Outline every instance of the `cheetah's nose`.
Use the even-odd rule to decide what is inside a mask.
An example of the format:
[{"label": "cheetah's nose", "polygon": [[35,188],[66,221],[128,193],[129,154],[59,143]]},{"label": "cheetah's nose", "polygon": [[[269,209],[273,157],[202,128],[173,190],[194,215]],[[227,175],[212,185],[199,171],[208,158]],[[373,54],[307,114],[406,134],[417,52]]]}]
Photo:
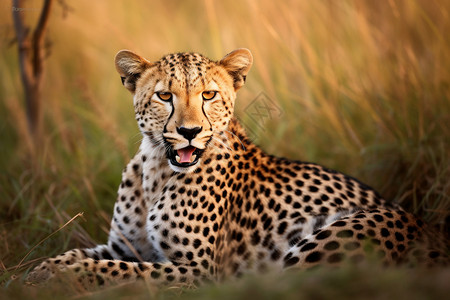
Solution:
[{"label": "cheetah's nose", "polygon": [[196,137],[199,132],[201,132],[202,128],[203,127],[198,127],[188,128],[181,126],[182,127],[177,127],[177,132],[185,138],[190,141]]}]

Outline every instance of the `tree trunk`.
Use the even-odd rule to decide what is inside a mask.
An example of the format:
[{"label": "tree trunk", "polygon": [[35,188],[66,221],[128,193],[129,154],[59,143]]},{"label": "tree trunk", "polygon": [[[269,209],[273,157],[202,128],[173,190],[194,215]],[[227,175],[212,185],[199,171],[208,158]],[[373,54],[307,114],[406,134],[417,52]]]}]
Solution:
[{"label": "tree trunk", "polygon": [[24,17],[26,9],[23,5],[23,1],[19,0],[13,0],[12,15],[13,13],[14,26],[17,39],[21,77],[24,90],[25,103],[28,127],[34,143],[34,147],[37,149],[42,140],[42,132],[43,128],[42,121],[42,104],[41,91],[43,72],[43,63],[44,59],[43,46],[46,29],[47,29],[50,12],[53,0],[45,0],[43,6],[38,22],[31,37],[29,33],[29,28],[25,26]]}]

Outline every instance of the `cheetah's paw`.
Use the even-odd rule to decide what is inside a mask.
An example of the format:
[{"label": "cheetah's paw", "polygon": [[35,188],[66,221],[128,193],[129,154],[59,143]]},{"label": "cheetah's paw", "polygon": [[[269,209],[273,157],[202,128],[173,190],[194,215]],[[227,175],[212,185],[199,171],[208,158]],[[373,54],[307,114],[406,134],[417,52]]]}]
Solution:
[{"label": "cheetah's paw", "polygon": [[60,271],[63,269],[61,267],[57,267],[51,260],[46,260],[36,267],[28,274],[26,278],[26,282],[29,284],[38,284],[43,283],[49,280],[54,277],[56,272]]}]

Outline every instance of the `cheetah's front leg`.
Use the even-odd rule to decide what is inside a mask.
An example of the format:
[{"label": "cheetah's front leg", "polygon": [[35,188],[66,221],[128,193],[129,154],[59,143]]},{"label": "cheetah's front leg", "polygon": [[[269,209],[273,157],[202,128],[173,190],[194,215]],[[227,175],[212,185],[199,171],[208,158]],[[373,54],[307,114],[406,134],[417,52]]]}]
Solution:
[{"label": "cheetah's front leg", "polygon": [[[129,163],[122,173],[122,183],[119,189],[110,231],[108,245],[99,245],[94,248],[86,249],[74,249],[66,252],[54,258],[47,259],[29,273],[27,280],[34,283],[41,283],[53,277],[56,272],[65,270],[69,266],[73,265],[84,259],[102,260],[103,259],[111,260],[115,259],[128,260],[139,259],[133,254],[145,248],[146,251],[143,256],[143,260],[153,260],[151,245],[137,242],[129,247],[123,242],[126,239],[125,234],[130,232],[136,224],[145,224],[145,214],[138,215],[134,212],[146,210],[143,198],[142,177],[141,155],[138,153]],[[137,241],[145,240],[145,231],[142,230],[130,237]],[[134,222],[117,224],[125,217],[129,220],[130,211],[136,214]],[[132,205],[126,206],[123,201],[129,198]]]},{"label": "cheetah's front leg", "polygon": [[[131,282],[137,279],[142,278],[151,284],[158,285],[167,285],[173,283],[190,285],[199,283],[212,279],[208,271],[195,267],[168,262],[159,263],[141,262],[129,262],[118,260],[101,259],[97,260],[91,258],[79,259],[80,250],[72,250],[60,256],[46,261],[30,273],[27,279],[30,282],[46,280],[54,276],[59,272],[65,273],[70,276],[74,276],[77,281],[84,287],[88,289],[94,287],[127,282]],[[68,258],[73,256],[74,263]],[[70,260],[63,261],[60,257]]]},{"label": "cheetah's front leg", "polygon": [[55,276],[57,272],[65,271],[70,266],[78,263],[83,260],[88,259],[96,260],[108,258],[112,258],[109,251],[107,245],[100,245],[96,247],[89,249],[74,249],[66,252],[53,258],[46,259],[46,260],[32,270],[27,276],[26,281],[32,283],[41,283],[46,281]]}]

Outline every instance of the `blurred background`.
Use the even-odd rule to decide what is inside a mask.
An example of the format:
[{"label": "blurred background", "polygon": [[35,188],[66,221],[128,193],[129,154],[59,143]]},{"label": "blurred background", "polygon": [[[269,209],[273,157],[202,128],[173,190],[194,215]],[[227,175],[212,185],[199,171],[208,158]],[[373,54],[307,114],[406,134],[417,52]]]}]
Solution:
[{"label": "blurred background", "polygon": [[[387,199],[399,203],[448,235],[450,203],[450,47],[450,1],[427,0],[343,1],[275,1],[267,0],[219,1],[210,0],[118,1],[97,0],[59,1],[53,4],[46,34],[42,97],[43,129],[37,149],[27,127],[24,98],[10,1],[1,1],[0,11],[0,269],[5,271],[0,280],[7,283],[14,269],[31,248],[79,212],[84,212],[84,221],[80,218],[43,243],[27,257],[21,266],[40,257],[54,255],[74,247],[83,247],[106,241],[109,222],[122,169],[137,150],[141,138],[134,117],[131,94],[122,86],[114,66],[113,57],[120,49],[130,49],[150,60],[156,60],[169,52],[195,51],[217,60],[236,48],[246,47],[254,54],[254,64],[245,85],[238,93],[236,115],[248,129],[253,140],[271,154],[318,163],[358,178],[375,188]],[[26,1],[22,12],[24,20],[32,29],[36,24],[43,1]],[[261,100],[273,108],[260,119],[250,113]]]}]

